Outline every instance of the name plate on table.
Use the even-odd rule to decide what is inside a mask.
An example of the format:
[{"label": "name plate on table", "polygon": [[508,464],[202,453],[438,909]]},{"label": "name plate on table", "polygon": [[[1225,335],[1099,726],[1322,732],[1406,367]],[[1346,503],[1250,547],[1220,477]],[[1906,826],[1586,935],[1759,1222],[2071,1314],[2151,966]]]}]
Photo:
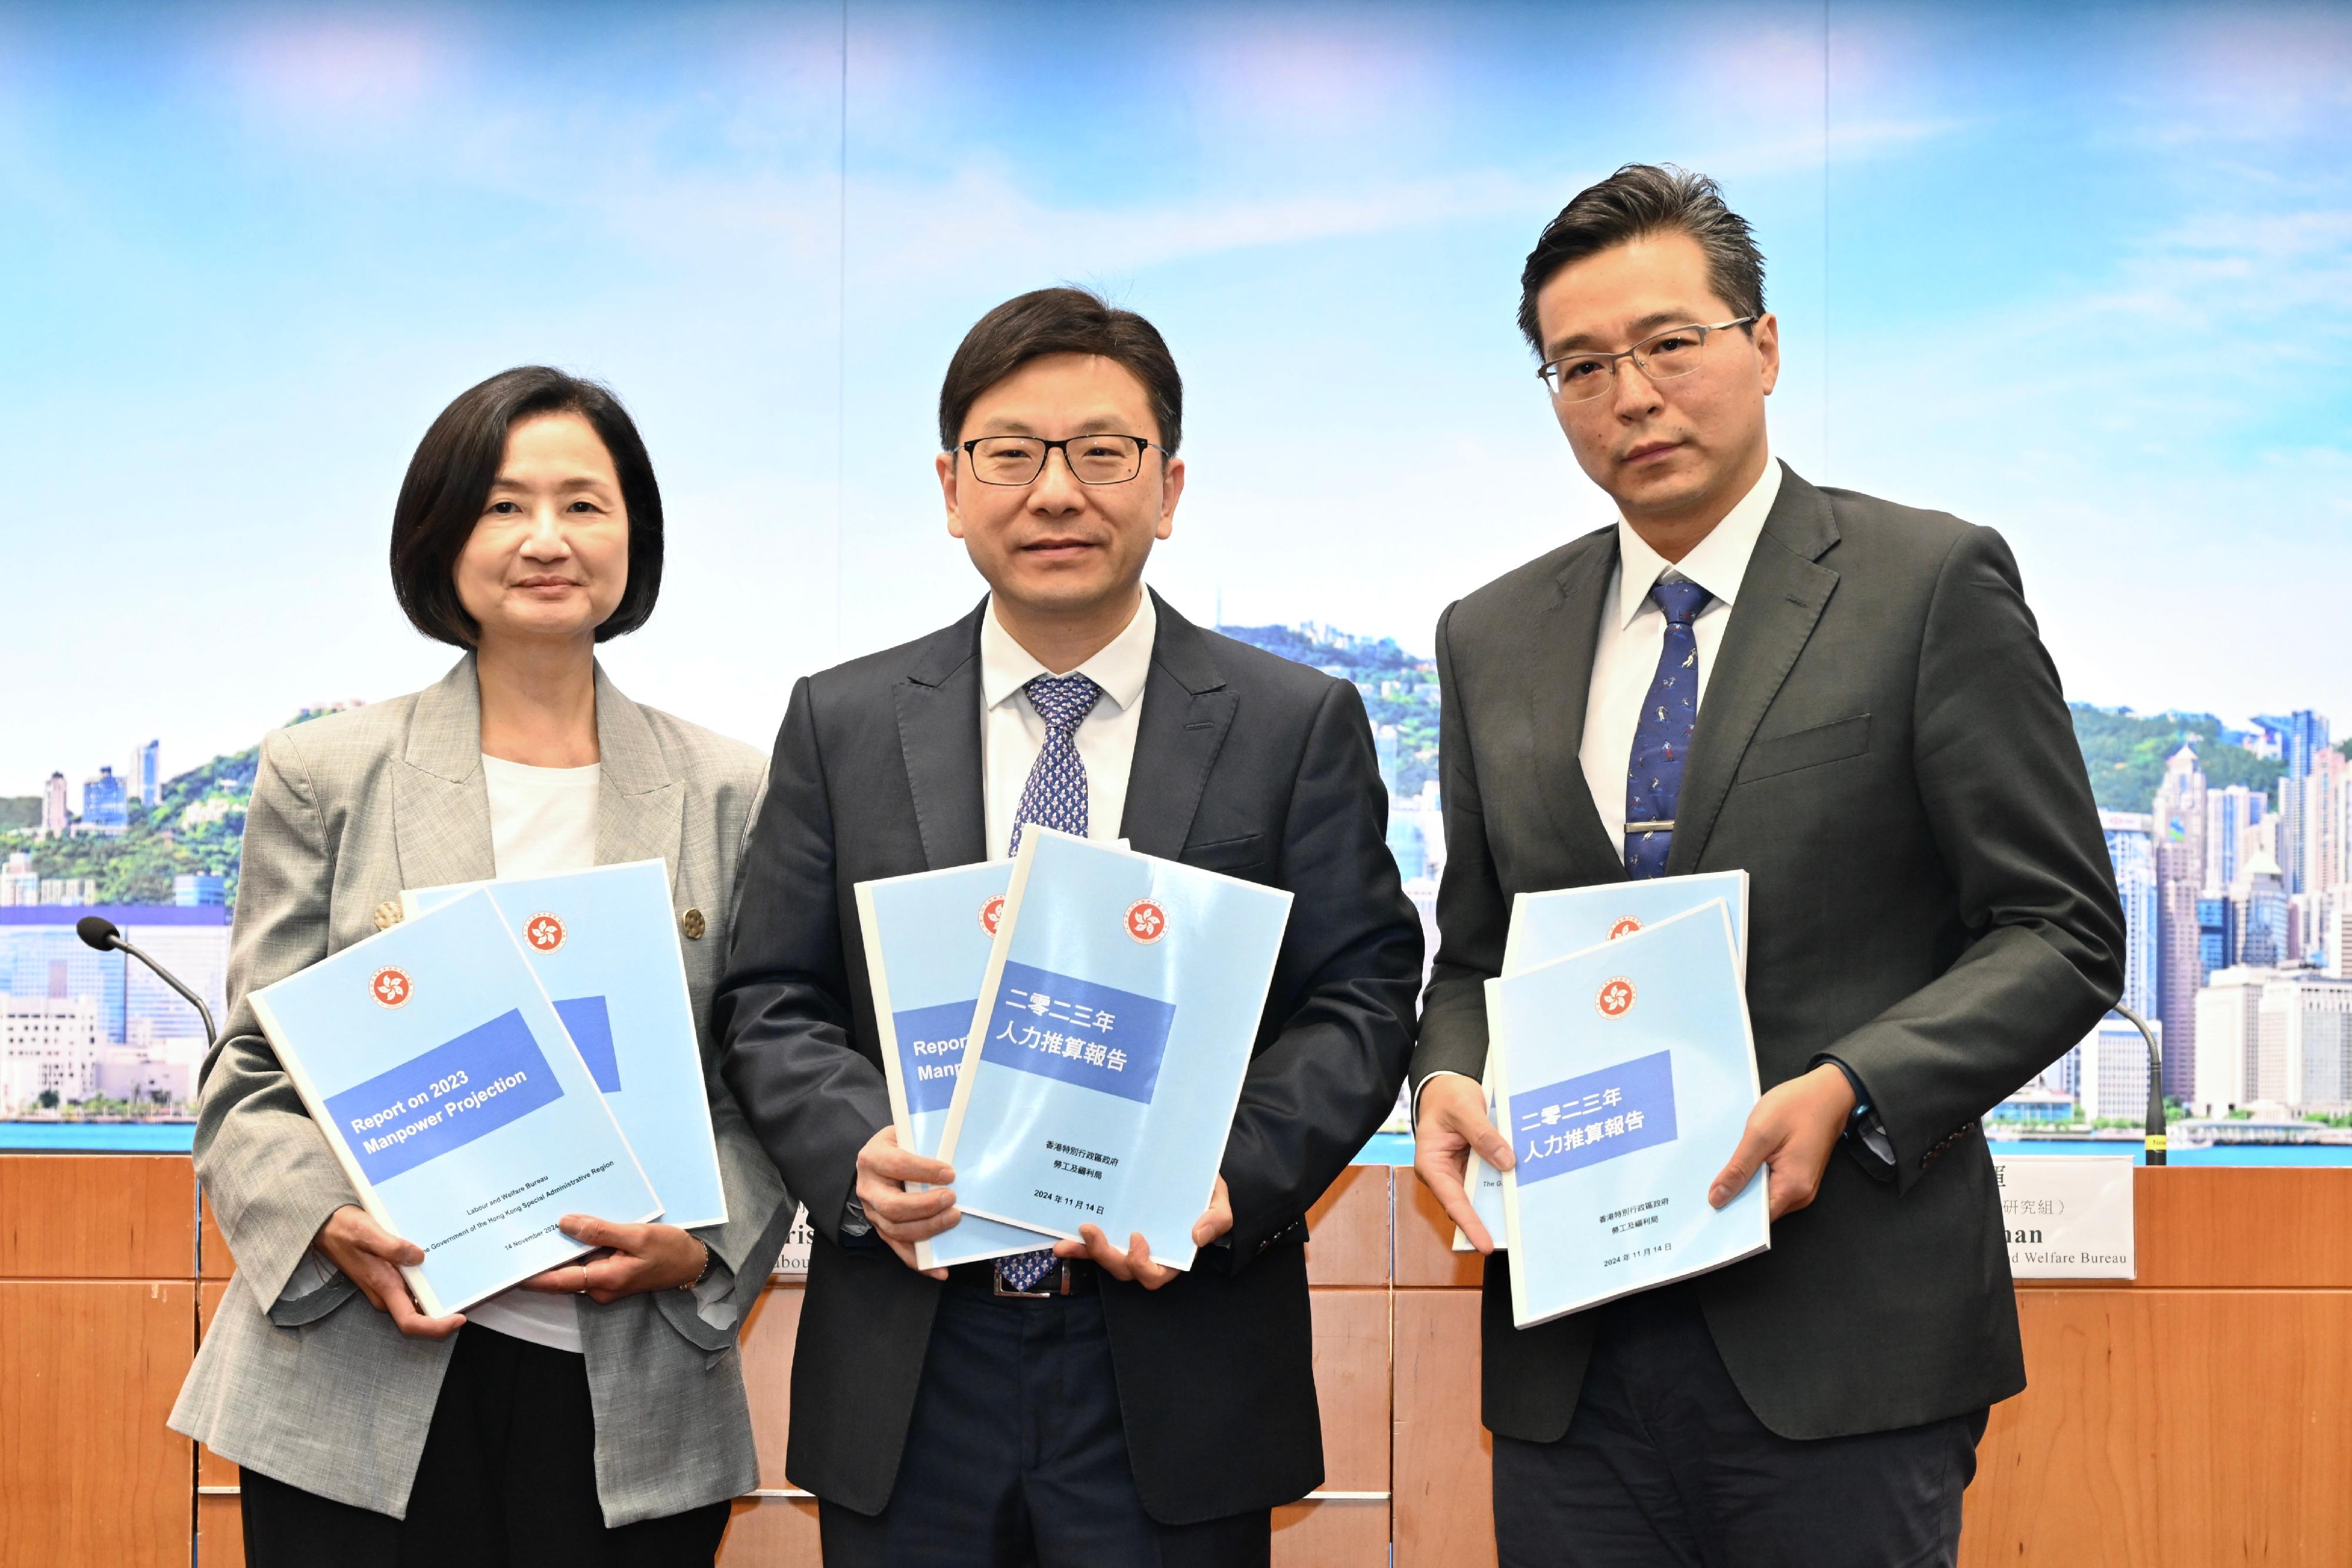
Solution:
[{"label": "name plate on table", "polygon": [[2012,1276],[2022,1279],[2136,1278],[2133,1159],[2126,1155],[2056,1155],[1995,1158]]}]

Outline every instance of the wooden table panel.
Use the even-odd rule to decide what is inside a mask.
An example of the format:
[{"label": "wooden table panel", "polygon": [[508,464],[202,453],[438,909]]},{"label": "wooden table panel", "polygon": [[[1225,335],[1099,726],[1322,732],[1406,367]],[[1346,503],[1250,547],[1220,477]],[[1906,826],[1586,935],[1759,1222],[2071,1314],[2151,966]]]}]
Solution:
[{"label": "wooden table panel", "polygon": [[197,1498],[195,1568],[245,1568],[240,1499],[233,1495],[207,1495]]},{"label": "wooden table panel", "polygon": [[192,1165],[186,1155],[35,1155],[0,1157],[0,1279],[191,1279],[194,1272],[194,1187]]},{"label": "wooden table panel", "polygon": [[1395,1282],[1400,1288],[1478,1288],[1484,1277],[1484,1259],[1476,1252],[1456,1253],[1450,1249],[1454,1226],[1415,1172],[1400,1166],[1394,1174],[1394,1231]]},{"label": "wooden table panel", "polygon": [[717,1558],[718,1568],[820,1568],[821,1557],[816,1504],[806,1499],[738,1499],[733,1504],[730,1524]]},{"label": "wooden table panel", "polygon": [[[783,1471],[790,1416],[790,1374],[803,1295],[803,1286],[795,1284],[772,1285],[763,1290],[740,1335],[742,1364],[760,1463],[760,1486],[769,1489],[789,1489]],[[760,1524],[758,1530],[774,1528],[770,1524]]]},{"label": "wooden table panel", "polygon": [[1979,1451],[1979,1478],[1968,1495],[1962,1563],[1973,1568],[2206,1568],[2219,1563],[2342,1564],[2352,1546],[2352,1291],[2020,1290],[2030,1385],[2026,1395],[1997,1407]]},{"label": "wooden table panel", "polygon": [[[2352,1167],[2168,1166],[2135,1171],[2135,1207],[2137,1278],[2132,1281],[2084,1281],[2072,1289],[2118,1288],[2352,1289]],[[2034,1289],[2059,1282],[2033,1281]]]},{"label": "wooden table panel", "polygon": [[[0,1563],[186,1566],[192,1554],[192,1445],[163,1424],[194,1354],[194,1285],[184,1280],[0,1283]],[[193,1193],[185,1223],[193,1226]]]},{"label": "wooden table panel", "polygon": [[1297,1503],[1273,1511],[1272,1568],[1388,1568],[1390,1558],[1390,1511],[1385,1500],[1334,1500]]},{"label": "wooden table panel", "polygon": [[1357,1165],[1347,1168],[1308,1213],[1307,1272],[1311,1286],[1386,1286],[1390,1278],[1391,1218],[1390,1167]]},{"label": "wooden table panel", "polygon": [[1314,1333],[1314,1375],[1320,1413],[1326,1475],[1320,1490],[1331,1491],[1387,1491],[1390,1484],[1390,1427],[1391,1409],[1390,1325],[1390,1293],[1385,1290],[1325,1288],[1311,1291]]},{"label": "wooden table panel", "polygon": [[1489,1568],[1495,1562],[1491,1510],[1491,1441],[1479,1418],[1479,1297],[1459,1290],[1399,1290],[1394,1293],[1393,1519],[1396,1568]]}]

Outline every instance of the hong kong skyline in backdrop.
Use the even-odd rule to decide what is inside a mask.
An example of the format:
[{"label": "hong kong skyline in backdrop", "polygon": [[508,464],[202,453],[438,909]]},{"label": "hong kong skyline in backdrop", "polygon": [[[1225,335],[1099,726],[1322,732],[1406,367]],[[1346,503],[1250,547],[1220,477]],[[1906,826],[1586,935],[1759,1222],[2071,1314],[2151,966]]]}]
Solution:
[{"label": "hong kong skyline in backdrop", "polygon": [[[26,797],[160,737],[167,771],[240,750],[307,704],[417,689],[456,655],[413,634],[393,604],[383,558],[392,497],[415,440],[449,396],[509,363],[543,360],[609,381],[637,413],[664,483],[671,545],[660,612],[604,657],[630,695],[764,747],[796,675],[950,620],[981,589],[941,523],[930,465],[937,379],[963,329],[998,298],[1064,278],[1098,287],[1162,327],[1187,377],[1188,496],[1150,577],[1189,616],[1255,625],[1318,621],[1423,653],[1444,602],[1612,515],[1569,455],[1512,326],[1518,266],[1540,225],[1580,186],[1635,157],[1706,170],[1757,226],[1789,366],[1770,408],[1775,451],[1811,479],[1954,511],[2010,538],[2071,698],[2150,712],[2352,712],[2341,608],[2352,602],[2352,193],[2338,152],[2352,138],[2352,20],[2312,11],[1953,7],[1194,6],[1104,12],[857,7],[13,7],[0,25],[0,287],[27,306],[0,323],[0,460],[11,476],[0,796]],[[1118,90],[1049,93],[1112,71]]]}]

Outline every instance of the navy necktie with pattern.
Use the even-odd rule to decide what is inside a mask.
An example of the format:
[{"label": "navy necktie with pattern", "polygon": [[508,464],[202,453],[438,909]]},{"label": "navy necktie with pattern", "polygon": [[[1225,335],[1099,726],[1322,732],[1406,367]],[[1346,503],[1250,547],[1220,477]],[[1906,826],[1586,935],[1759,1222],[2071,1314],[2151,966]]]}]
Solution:
[{"label": "navy necktie with pattern", "polygon": [[[1046,727],[1046,737],[1022,791],[1007,853],[1017,853],[1025,826],[1032,822],[1082,837],[1089,831],[1088,778],[1075,744],[1076,732],[1100,698],[1100,688],[1087,676],[1076,674],[1037,677],[1025,684],[1024,691]],[[995,1270],[1007,1289],[1028,1292],[1059,1263],[1050,1248],[999,1258]]]},{"label": "navy necktie with pattern", "polygon": [[1665,615],[1666,626],[1661,656],[1637,724],[1627,771],[1624,862],[1629,876],[1641,880],[1663,874],[1670,851],[1687,751],[1696,728],[1699,675],[1694,622],[1714,596],[1697,583],[1677,580],[1656,582],[1649,595]]}]

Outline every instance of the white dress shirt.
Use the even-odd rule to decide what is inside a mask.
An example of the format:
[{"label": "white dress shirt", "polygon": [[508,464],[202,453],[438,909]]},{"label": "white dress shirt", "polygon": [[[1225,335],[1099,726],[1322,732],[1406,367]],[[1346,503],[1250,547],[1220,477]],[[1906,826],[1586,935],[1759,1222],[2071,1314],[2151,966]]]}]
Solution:
[{"label": "white dress shirt", "polygon": [[1670,573],[1705,588],[1713,597],[1692,623],[1698,662],[1698,700],[1701,707],[1742,580],[1780,486],[1782,465],[1769,456],[1762,474],[1750,490],[1680,562],[1667,562],[1622,517],[1618,522],[1619,561],[1606,596],[1595,648],[1579,761],[1608,837],[1622,850],[1630,758],[1643,703],[1650,690],[1664,647],[1667,622],[1649,591]]},{"label": "white dress shirt", "polygon": [[1022,688],[1038,675],[1084,674],[1102,690],[1095,706],[1077,728],[1074,744],[1087,778],[1088,840],[1111,842],[1118,839],[1156,632],[1156,611],[1147,591],[1124,631],[1072,672],[1051,672],[1003,628],[990,603],[980,632],[983,775],[988,857],[1006,859],[1018,808],[1026,782],[1048,735],[1046,726]]}]

